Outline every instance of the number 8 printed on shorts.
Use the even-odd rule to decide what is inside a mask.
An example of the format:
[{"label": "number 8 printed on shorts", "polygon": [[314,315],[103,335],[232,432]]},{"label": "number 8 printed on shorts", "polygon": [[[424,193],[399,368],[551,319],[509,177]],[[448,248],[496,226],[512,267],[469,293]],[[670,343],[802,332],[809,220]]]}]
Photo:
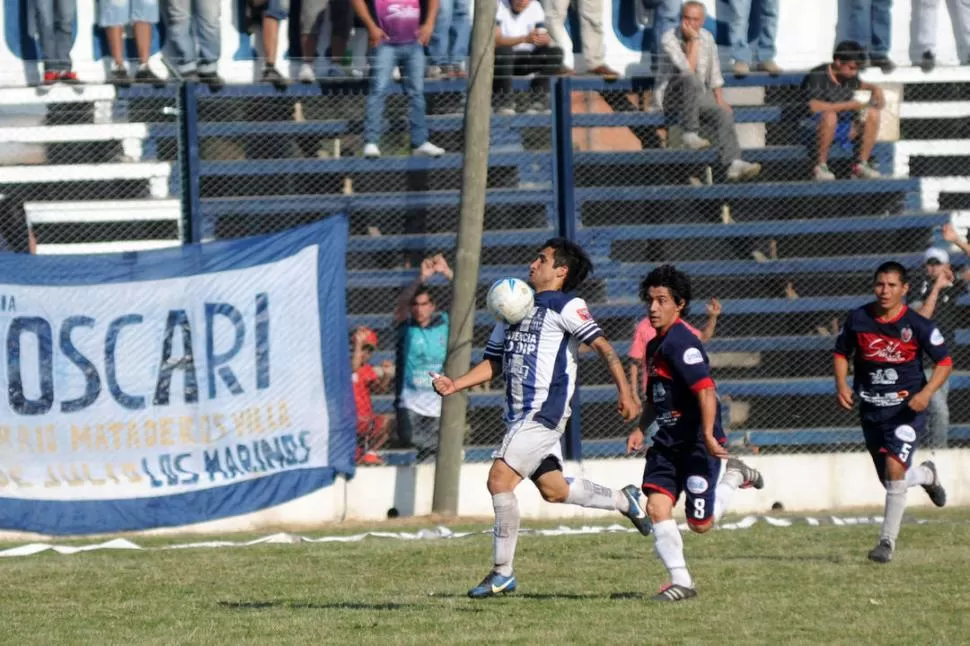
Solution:
[{"label": "number 8 printed on shorts", "polygon": [[706,503],[705,499],[701,498],[695,498],[694,501],[694,510],[693,514],[696,519],[704,519],[706,514],[705,507]]}]

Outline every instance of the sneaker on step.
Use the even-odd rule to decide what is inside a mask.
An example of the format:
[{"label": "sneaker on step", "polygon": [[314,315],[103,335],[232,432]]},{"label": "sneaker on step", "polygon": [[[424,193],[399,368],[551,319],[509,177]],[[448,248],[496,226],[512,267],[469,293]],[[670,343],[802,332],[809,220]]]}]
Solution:
[{"label": "sneaker on step", "polygon": [[287,88],[289,81],[272,65],[266,65],[262,74],[262,81],[272,84],[276,89],[281,91]]},{"label": "sneaker on step", "polygon": [[739,459],[735,458],[728,458],[726,466],[726,471],[735,471],[741,474],[742,478],[742,483],[739,488],[754,488],[759,490],[764,487],[764,482],[762,474],[757,470],[749,466]]},{"label": "sneaker on step", "polygon": [[139,65],[134,78],[136,84],[149,84],[156,88],[162,88],[166,87],[166,80],[158,76],[147,64]]},{"label": "sneaker on step", "polygon": [[427,141],[422,144],[411,151],[411,154],[416,156],[439,157],[445,153],[444,149],[435,145],[429,141]]},{"label": "sneaker on step", "polygon": [[739,77],[746,77],[750,72],[750,66],[748,63],[741,61],[734,61],[732,68],[734,76]]},{"label": "sneaker on step", "polygon": [[381,151],[376,143],[366,143],[363,148],[362,154],[366,158],[377,158],[381,156]]},{"label": "sneaker on step", "polygon": [[934,462],[930,461],[924,461],[921,465],[931,471],[933,478],[933,483],[926,485],[921,485],[928,495],[935,506],[943,508],[946,504],[946,492],[941,483]]},{"label": "sneaker on step", "polygon": [[920,69],[925,73],[930,73],[935,69],[936,63],[935,56],[932,51],[925,51],[922,55],[919,65]]},{"label": "sneaker on step", "polygon": [[710,141],[701,137],[695,132],[690,131],[683,133],[681,139],[683,147],[693,150],[698,150],[710,147]]},{"label": "sneaker on step", "polygon": [[813,177],[816,181],[831,181],[836,179],[835,174],[831,172],[826,164],[820,164],[815,166],[812,173]]},{"label": "sneaker on step", "polygon": [[695,589],[686,587],[678,584],[668,584],[661,589],[659,593],[650,598],[650,600],[657,601],[668,601],[672,602],[681,601],[696,597],[697,593]]},{"label": "sneaker on step", "polygon": [[635,485],[631,484],[624,487],[621,492],[627,499],[629,503],[629,510],[623,514],[630,519],[634,526],[642,535],[647,536],[651,534],[652,530],[652,523],[650,519],[647,515],[640,500],[640,489]]},{"label": "sneaker on step", "polygon": [[316,79],[314,69],[312,64],[305,62],[301,64],[298,75],[298,79],[301,83],[310,84],[314,83]]},{"label": "sneaker on step", "polygon": [[768,60],[770,61],[759,62],[757,68],[760,71],[765,72],[772,76],[777,76],[781,74],[782,70],[778,64],[772,60]]},{"label": "sneaker on step", "polygon": [[892,560],[894,549],[892,543],[886,539],[881,539],[876,547],[871,550],[868,555],[869,560],[879,563],[888,563]]},{"label": "sneaker on step", "polygon": [[66,71],[60,73],[59,80],[64,83],[70,85],[79,85],[83,82],[79,78],[76,72],[72,71]]},{"label": "sneaker on step", "polygon": [[752,163],[737,159],[729,164],[726,174],[728,181],[742,181],[752,179],[758,176],[761,170],[761,165],[757,163]]},{"label": "sneaker on step", "polygon": [[112,66],[108,76],[108,82],[122,88],[128,88],[131,84],[131,78],[124,66]]},{"label": "sneaker on step", "polygon": [[868,161],[859,161],[852,166],[852,175],[854,178],[867,179],[878,179],[882,177],[881,173],[877,170],[872,162]]},{"label": "sneaker on step", "polygon": [[517,587],[517,582],[514,574],[508,576],[504,576],[492,571],[477,586],[468,591],[469,598],[485,598],[510,593],[515,591]]}]

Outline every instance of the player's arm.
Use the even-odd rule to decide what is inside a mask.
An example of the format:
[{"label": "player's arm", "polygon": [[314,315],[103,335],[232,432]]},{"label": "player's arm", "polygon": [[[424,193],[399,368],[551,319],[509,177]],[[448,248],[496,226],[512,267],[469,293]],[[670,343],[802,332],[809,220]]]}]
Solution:
[{"label": "player's arm", "polygon": [[639,382],[639,361],[631,359],[628,366],[629,376],[628,378],[632,394],[635,400],[639,401],[639,388],[638,390]]},{"label": "player's arm", "polygon": [[833,358],[833,370],[838,403],[842,407],[850,411],[853,407],[854,393],[848,384],[849,360],[855,350],[856,336],[851,325],[852,315],[850,314],[843,323],[836,340]]},{"label": "player's arm", "polygon": [[622,362],[612,346],[603,336],[598,336],[590,344],[592,348],[598,352],[609,370],[619,394],[618,409],[625,422],[633,421],[639,412],[639,406],[636,402],[624,371]]},{"label": "player's arm", "polygon": [[640,416],[637,427],[629,434],[627,442],[627,455],[640,450],[643,446],[645,438],[646,431],[655,420],[656,416],[655,411],[647,398],[643,403]]},{"label": "player's arm", "polygon": [[487,382],[502,373],[502,363],[500,359],[486,358],[463,375],[453,380],[447,376],[441,375],[435,376],[432,381],[432,386],[436,393],[443,397],[448,396]]},{"label": "player's arm", "polygon": [[723,459],[728,457],[728,453],[725,447],[714,436],[718,402],[715,389],[712,385],[695,391],[699,406],[701,417],[701,426],[706,447],[710,456]]}]

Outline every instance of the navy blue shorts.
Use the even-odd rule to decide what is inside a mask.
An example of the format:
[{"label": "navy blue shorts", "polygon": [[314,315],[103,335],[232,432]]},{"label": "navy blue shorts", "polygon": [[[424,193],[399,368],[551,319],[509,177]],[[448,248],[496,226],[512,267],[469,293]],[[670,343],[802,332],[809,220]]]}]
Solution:
[{"label": "navy blue shorts", "polygon": [[904,405],[902,411],[891,419],[875,422],[863,420],[862,425],[866,446],[872,457],[881,479],[885,479],[884,468],[884,461],[887,456],[904,465],[907,469],[912,465],[913,455],[920,439],[924,434],[926,422],[926,414],[913,411]]},{"label": "navy blue shorts", "polygon": [[675,451],[661,447],[651,447],[647,453],[642,488],[646,495],[657,492],[665,494],[676,504],[680,494],[686,491],[686,501],[685,510],[688,523],[697,525],[706,523],[714,517],[715,488],[721,472],[721,460],[710,456],[704,444],[699,442],[691,450]]},{"label": "navy blue shorts", "polygon": [[[853,143],[851,136],[853,124],[858,114],[851,111],[838,112],[836,128],[833,138],[833,144],[846,149],[852,149]],[[818,125],[822,117],[820,113],[815,113],[807,120],[811,124],[811,128],[805,130],[805,144],[814,148],[817,142],[817,133]]]}]

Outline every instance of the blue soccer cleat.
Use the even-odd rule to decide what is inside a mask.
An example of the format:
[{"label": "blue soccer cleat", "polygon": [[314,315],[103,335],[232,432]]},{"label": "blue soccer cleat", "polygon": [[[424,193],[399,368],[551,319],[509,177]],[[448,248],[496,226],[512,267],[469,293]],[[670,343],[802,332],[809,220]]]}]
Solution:
[{"label": "blue soccer cleat", "polygon": [[640,501],[640,489],[635,485],[628,485],[620,491],[629,500],[629,510],[624,514],[633,524],[642,535],[647,536],[651,534],[652,530],[652,523],[650,519],[647,515]]},{"label": "blue soccer cleat", "polygon": [[468,595],[471,598],[483,598],[507,594],[515,591],[517,587],[517,582],[514,574],[509,576],[505,576],[493,571],[486,576],[479,585],[469,590]]}]

